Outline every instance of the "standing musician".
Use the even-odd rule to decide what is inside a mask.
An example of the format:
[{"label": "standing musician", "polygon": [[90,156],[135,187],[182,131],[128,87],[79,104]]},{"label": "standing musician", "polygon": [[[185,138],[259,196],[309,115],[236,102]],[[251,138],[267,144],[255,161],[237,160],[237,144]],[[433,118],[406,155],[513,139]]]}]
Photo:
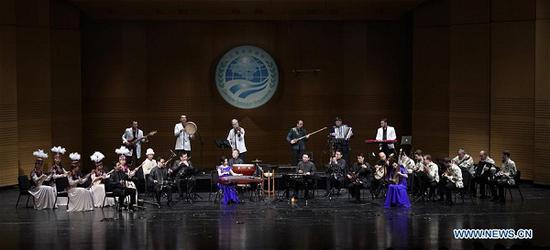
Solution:
[{"label": "standing musician", "polygon": [[353,198],[355,198],[356,202],[360,202],[361,198],[361,188],[370,189],[372,184],[373,174],[372,176],[373,169],[369,164],[365,162],[365,158],[363,154],[357,155],[357,161],[348,169],[346,177],[348,181],[348,186],[349,192]]},{"label": "standing musician", "polygon": [[244,161],[246,161],[246,153],[247,151],[245,143],[245,132],[244,128],[240,127],[237,119],[232,119],[231,124],[232,122],[232,128],[229,132],[227,138],[233,150],[234,149],[238,149],[240,153],[239,154],[239,158],[240,158]]},{"label": "standing musician", "polygon": [[327,197],[333,194],[332,190],[337,188],[337,194],[339,194],[341,188],[345,181],[345,175],[347,167],[346,161],[342,157],[344,156],[340,150],[336,150],[334,155],[330,159],[327,170],[328,177],[327,178],[327,191],[326,195]]},{"label": "standing musician", "polygon": [[[292,158],[292,165],[294,166],[298,164],[299,159],[305,151],[306,147],[305,143],[309,139],[309,135],[307,135],[307,132],[305,128],[303,128],[303,121],[299,120],[294,128],[291,128],[287,135],[286,140],[291,144]],[[299,140],[296,139],[304,137],[306,138]]]},{"label": "standing musician", "polygon": [[134,205],[136,202],[136,196],[137,196],[135,188],[129,188],[127,185],[129,178],[128,174],[124,171],[123,166],[125,163],[125,158],[118,161],[120,162],[115,165],[115,170],[110,176],[110,181],[111,189],[118,198],[118,204],[119,202],[118,210],[121,211],[124,205],[124,201],[129,195],[130,201],[128,208],[128,212],[134,212]]},{"label": "standing musician", "polygon": [[[380,122],[380,126],[381,126],[377,131],[376,140],[396,140],[397,138],[396,133],[394,127],[388,125],[387,119],[383,118]],[[395,145],[392,143],[380,143],[379,146],[379,150],[383,152],[387,155],[389,155],[393,153],[395,153]]]},{"label": "standing musician", "polygon": [[188,156],[191,156],[191,139],[194,139],[194,134],[188,134],[185,129],[186,123],[187,123],[187,119],[186,115],[181,115],[180,118],[180,122],[175,125],[174,130],[174,135],[176,138],[175,150],[177,154],[181,154],[183,152],[187,153]]},{"label": "standing musician", "polygon": [[175,166],[172,168],[172,172],[176,175],[176,183],[180,199],[184,199],[183,185],[185,185],[186,194],[185,198],[190,199],[195,199],[192,196],[196,182],[196,178],[195,176],[196,172],[187,154],[183,152],[180,156],[179,160],[175,162]]},{"label": "standing musician", "polygon": [[143,139],[144,135],[142,130],[138,128],[138,122],[133,120],[130,128],[126,128],[122,136],[122,143],[130,150],[129,157],[130,155],[129,164],[136,166],[139,164],[138,162],[141,156],[141,143],[147,141],[147,138]]},{"label": "standing musician", "polygon": [[457,152],[457,156],[455,156],[452,160],[452,162],[462,169],[466,170],[466,171],[470,172],[471,176],[475,174],[475,168],[473,159],[470,155],[466,154],[465,150],[463,148],[459,148]]},{"label": "standing musician", "polygon": [[161,198],[164,193],[167,197],[167,205],[170,206],[172,199],[172,185],[169,179],[169,174],[171,174],[172,170],[166,167],[166,163],[164,158],[159,158],[158,164],[151,170],[149,176],[148,174],[149,182],[153,187],[153,188],[158,206],[159,208],[161,205]]},{"label": "standing musician", "polygon": [[444,158],[443,163],[445,168],[445,172],[441,176],[441,180],[440,185],[442,194],[446,197],[446,203],[450,205],[452,204],[452,190],[463,188],[463,183],[462,170],[453,162],[448,158]]},{"label": "standing musician", "polygon": [[[480,199],[484,199],[488,197],[485,193],[485,189],[487,184],[489,184],[489,180],[492,176],[491,172],[491,168],[495,168],[495,161],[489,157],[486,151],[482,150],[479,155],[480,155],[480,160],[476,166],[474,175],[472,181],[479,184],[480,192]],[[477,192],[475,183],[474,185],[471,185],[471,191],[473,196],[475,197]]]},{"label": "standing musician", "polygon": [[333,127],[333,131],[334,132],[330,133],[330,136],[334,137],[335,141],[334,143],[335,149],[339,151],[343,154],[343,158],[347,161],[349,161],[350,145],[350,139],[353,135],[352,127],[349,126],[345,124],[343,124],[342,120],[340,117],[336,117],[335,120],[335,126]]},{"label": "standing musician", "polygon": [[[493,201],[497,201],[503,203],[505,202],[504,189],[505,187],[512,186],[516,184],[515,179],[517,172],[517,168],[515,163],[510,157],[510,151],[504,150],[502,154],[502,164],[499,171],[495,175],[495,181],[492,186],[491,190],[493,197]],[[498,187],[498,196],[496,193],[496,187]]]}]

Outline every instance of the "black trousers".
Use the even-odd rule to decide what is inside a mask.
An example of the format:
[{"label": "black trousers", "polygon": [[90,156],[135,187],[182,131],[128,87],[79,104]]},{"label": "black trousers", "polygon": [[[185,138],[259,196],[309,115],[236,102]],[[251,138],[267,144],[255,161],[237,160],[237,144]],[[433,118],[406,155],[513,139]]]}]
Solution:
[{"label": "black trousers", "polygon": [[239,154],[239,158],[242,159],[243,162],[246,163],[246,152],[241,153]]},{"label": "black trousers", "polygon": [[313,186],[314,181],[313,177],[309,176],[304,176],[303,178],[299,179],[292,179],[287,176],[285,178],[286,196],[287,200],[290,196],[290,189],[292,188],[294,192],[294,196],[298,197],[298,193],[300,189],[304,189],[304,198],[307,199],[309,198],[309,191]]},{"label": "black trousers", "polygon": [[358,201],[362,200],[361,199],[361,189],[363,188],[367,189],[371,188],[369,184],[368,183],[350,182],[349,182],[347,186],[350,194],[351,194],[352,198],[354,198]]},{"label": "black trousers", "polygon": [[166,194],[167,195],[167,199],[169,203],[172,201],[172,189],[173,189],[171,185],[167,185],[155,184],[154,189],[157,202],[160,206],[162,194]]},{"label": "black trousers", "polygon": [[445,198],[447,202],[453,203],[452,202],[452,191],[456,189],[456,185],[450,181],[442,181],[440,187],[441,187],[440,191],[441,189],[442,198]]},{"label": "black trousers", "polygon": [[330,175],[327,179],[327,193],[331,191],[333,188],[338,190],[342,188],[345,181],[345,179],[343,176],[339,176],[335,177],[334,175]]},{"label": "black trousers", "polygon": [[117,188],[113,190],[113,194],[117,197],[118,197],[119,206],[121,207],[124,205],[124,201],[127,196],[130,196],[130,201],[129,208],[133,208],[133,207],[136,202],[136,190],[131,188]]},{"label": "black trousers", "polygon": [[477,192],[476,183],[479,184],[479,190],[480,196],[485,197],[486,195],[486,185],[490,184],[489,183],[488,178],[484,176],[480,176],[482,177],[475,177],[472,179],[473,183],[470,188],[473,195],[475,196]]},{"label": "black trousers", "polygon": [[188,196],[194,192],[195,187],[196,183],[196,179],[193,177],[184,177],[176,179],[176,183],[177,187],[180,198],[184,196],[184,188],[185,190],[185,194]]}]

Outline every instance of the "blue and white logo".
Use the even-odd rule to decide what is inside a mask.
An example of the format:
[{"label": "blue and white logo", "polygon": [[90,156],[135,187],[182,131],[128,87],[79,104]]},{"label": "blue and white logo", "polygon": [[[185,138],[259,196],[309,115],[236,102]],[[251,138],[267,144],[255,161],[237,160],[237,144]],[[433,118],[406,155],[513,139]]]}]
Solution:
[{"label": "blue and white logo", "polygon": [[276,91],[278,84],[278,69],[272,57],[262,49],[252,46],[240,46],[232,49],[225,54],[220,60],[217,65],[215,78],[217,89],[226,102],[234,106],[243,109],[252,109],[261,106],[270,100]]}]

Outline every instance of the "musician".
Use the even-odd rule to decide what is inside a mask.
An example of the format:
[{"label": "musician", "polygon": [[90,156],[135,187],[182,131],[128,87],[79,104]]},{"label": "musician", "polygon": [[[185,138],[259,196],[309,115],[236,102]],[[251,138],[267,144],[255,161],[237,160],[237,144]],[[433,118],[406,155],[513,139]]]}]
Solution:
[{"label": "musician", "polygon": [[405,167],[407,170],[408,174],[412,174],[414,171],[416,167],[416,164],[413,159],[412,159],[404,152],[400,148],[400,153],[398,161],[398,164]]},{"label": "musician", "polygon": [[482,150],[479,155],[480,159],[475,169],[474,175],[472,180],[475,185],[470,185],[472,194],[475,198],[477,192],[475,183],[479,184],[480,194],[480,199],[484,199],[488,197],[485,193],[485,189],[487,184],[489,184],[489,178],[491,178],[493,174],[491,172],[491,168],[495,168],[495,161],[489,157],[486,151]]},{"label": "musician", "polygon": [[41,149],[33,152],[33,154],[36,158],[34,167],[30,174],[31,178],[31,187],[28,192],[33,196],[34,202],[34,208],[39,210],[46,209],[57,208],[56,199],[57,193],[54,187],[47,185],[43,185],[43,181],[44,182],[50,181],[53,177],[51,172],[46,172],[43,170],[44,164],[44,160],[48,158],[48,155]]},{"label": "musician", "polygon": [[119,158],[119,162],[115,166],[115,170],[110,176],[110,181],[111,189],[118,198],[119,205],[118,210],[121,211],[124,206],[124,201],[129,195],[130,201],[128,208],[128,212],[134,212],[134,205],[136,202],[137,191],[133,188],[129,188],[127,185],[128,181],[130,178],[124,170],[124,165],[125,167],[126,161],[122,154]]},{"label": "musician", "polygon": [[453,161],[448,158],[444,158],[443,163],[445,168],[445,172],[441,176],[441,187],[442,193],[446,198],[446,203],[450,205],[452,204],[452,190],[463,188],[463,182],[462,171],[460,167],[456,165]]},{"label": "musician", "polygon": [[407,171],[404,167],[399,165],[396,160],[390,157],[388,163],[390,170],[388,174],[388,183],[389,183],[384,206],[385,208],[396,207],[403,207],[408,208],[410,207],[410,203],[407,192],[407,180],[408,176]]},{"label": "musician", "polygon": [[345,124],[343,124],[342,120],[340,117],[336,117],[335,120],[335,126],[333,127],[333,131],[334,132],[330,133],[330,136],[334,137],[335,141],[335,150],[339,150],[342,154],[345,161],[349,161],[350,145],[350,140],[353,135],[352,127],[349,126]]},{"label": "musician", "polygon": [[166,163],[164,158],[159,158],[158,164],[151,170],[148,176],[149,183],[152,184],[158,206],[161,207],[161,198],[164,193],[167,197],[167,205],[170,206],[172,199],[172,186],[169,181],[169,175],[173,171],[167,167]]},{"label": "musician", "polygon": [[155,153],[153,149],[152,148],[148,148],[146,151],[146,158],[141,165],[142,165],[143,175],[144,179],[147,180],[149,179],[147,178],[153,168],[157,166],[157,162],[154,158]]},{"label": "musician", "polygon": [[378,197],[379,194],[386,183],[385,184],[386,175],[388,171],[389,165],[387,157],[385,153],[383,152],[379,152],[378,155],[378,159],[373,169],[373,176],[374,176],[372,184],[372,188],[375,196]]},{"label": "musician", "polygon": [[81,156],[77,153],[71,153],[69,156],[72,161],[70,170],[68,173],[68,178],[69,186],[67,191],[68,195],[68,201],[67,210],[68,212],[79,211],[92,211],[94,208],[94,204],[93,195],[91,191],[85,188],[79,187],[78,188],[78,184],[82,184],[86,182],[90,175],[88,175],[83,178],[79,177],[80,160]]},{"label": "musician", "polygon": [[[502,154],[502,164],[499,171],[495,175],[495,181],[493,184],[492,189],[493,201],[498,201],[502,203],[506,202],[505,201],[504,190],[505,187],[512,186],[516,184],[515,179],[517,172],[517,168],[515,163],[510,157],[510,151],[504,150]],[[496,190],[498,186],[498,195],[497,197]]]},{"label": "musician", "polygon": [[138,128],[138,122],[133,120],[130,128],[126,128],[122,136],[122,143],[130,150],[129,157],[130,155],[130,160],[129,164],[133,165],[137,165],[139,160],[141,156],[141,146],[142,142],[146,142],[148,138],[142,139],[144,135],[142,130]]},{"label": "musician", "polygon": [[423,191],[423,181],[427,178],[425,173],[424,170],[424,157],[422,149],[418,149],[414,152],[415,166],[411,175],[410,173],[408,180],[409,179],[411,183],[411,189],[412,187],[411,193],[414,194],[418,195],[420,193],[419,192]]},{"label": "musician", "polygon": [[94,163],[95,169],[91,173],[91,185],[90,190],[92,193],[94,201],[94,207],[103,207],[105,202],[105,206],[115,206],[114,199],[108,198],[105,197],[106,193],[106,183],[103,182],[108,181],[110,177],[110,173],[105,173],[104,169],[103,162],[102,162],[105,157],[101,152],[97,151],[90,156],[91,161]]},{"label": "musician", "polygon": [[304,177],[301,181],[294,183],[294,196],[297,197],[298,190],[303,186],[305,192],[304,197],[306,200],[309,199],[309,192],[313,185],[314,181],[314,177],[316,170],[315,164],[311,160],[310,154],[304,153],[303,152],[301,161],[297,163],[296,174]]},{"label": "musician", "polygon": [[432,159],[431,155],[427,154],[423,156],[423,173],[421,182],[423,187],[421,191],[423,194],[429,187],[429,199],[434,198],[436,188],[438,185],[440,180],[438,171],[439,173],[439,168],[437,164],[432,161]]},{"label": "musician", "polygon": [[346,161],[342,158],[343,156],[342,151],[336,149],[334,156],[330,158],[327,170],[327,174],[329,175],[327,179],[327,192],[326,196],[331,196],[333,189],[337,189],[337,194],[339,194],[342,187],[345,181],[345,175],[347,167]]},{"label": "musician", "polygon": [[194,193],[194,189],[196,182],[196,178],[195,176],[196,172],[187,154],[185,152],[181,154],[180,153],[180,157],[178,161],[176,161],[175,165],[171,171],[176,175],[176,183],[180,199],[184,199],[183,186],[185,184],[186,196],[187,199],[195,199],[190,195]]},{"label": "musician", "polygon": [[66,178],[68,173],[69,172],[65,170],[62,165],[62,157],[66,151],[66,149],[60,146],[54,146],[56,147],[52,147],[51,151],[53,156],[53,163],[50,169],[50,172],[53,173],[52,178],[50,181],[46,182],[48,184],[54,187],[55,189],[55,183],[57,179],[62,178]]},{"label": "musician", "polygon": [[185,131],[185,127],[187,123],[187,119],[186,115],[181,115],[180,118],[180,122],[175,125],[174,130],[174,135],[176,138],[175,150],[178,155],[182,153],[183,152],[187,153],[187,155],[191,156],[191,139],[194,139],[194,134],[192,135],[188,134],[186,130]]},{"label": "musician", "polygon": [[[380,126],[381,126],[377,131],[376,140],[396,140],[397,138],[396,133],[394,127],[390,126],[388,126],[388,123],[386,118],[385,118],[380,121]],[[389,155],[393,153],[395,153],[395,145],[392,143],[380,143],[379,146],[379,150],[383,152],[387,155]]]},{"label": "musician", "polygon": [[[223,195],[221,202],[222,204],[226,205],[229,203],[239,203],[240,201],[234,184],[227,184],[217,183],[218,189],[222,191]],[[218,175],[218,177],[233,176],[242,176],[242,174],[238,174],[233,172],[232,168],[228,160],[224,155],[220,159],[220,165],[216,167]]]},{"label": "musician", "polygon": [[455,156],[452,160],[452,162],[462,169],[463,169],[469,172],[473,176],[475,173],[475,168],[473,159],[470,155],[466,154],[465,150],[463,148],[459,148],[457,152],[457,156]]},{"label": "musician", "polygon": [[229,132],[227,138],[233,150],[234,149],[238,149],[239,151],[239,158],[241,158],[245,163],[246,159],[246,155],[247,149],[245,143],[245,132],[244,128],[240,127],[237,119],[232,119],[231,124],[232,122],[232,128]]},{"label": "musician", "polygon": [[[294,167],[298,164],[299,159],[305,151],[306,147],[305,143],[309,138],[309,137],[306,130],[303,126],[303,121],[299,120],[294,128],[291,128],[287,135],[286,139],[291,145],[292,156],[292,160],[291,162]],[[296,139],[302,138],[303,136],[303,139],[298,140]]]},{"label": "musician", "polygon": [[244,163],[242,159],[238,157],[240,156],[240,154],[238,149],[233,149],[232,152],[232,158],[228,160],[228,162],[229,166],[233,166],[235,164],[242,164]]},{"label": "musician", "polygon": [[370,189],[372,184],[373,176],[373,168],[369,164],[365,162],[365,158],[363,154],[359,154],[357,157],[357,161],[349,168],[347,172],[346,177],[348,181],[348,188],[349,192],[353,198],[355,198],[356,202],[360,202],[361,197],[361,188]]}]

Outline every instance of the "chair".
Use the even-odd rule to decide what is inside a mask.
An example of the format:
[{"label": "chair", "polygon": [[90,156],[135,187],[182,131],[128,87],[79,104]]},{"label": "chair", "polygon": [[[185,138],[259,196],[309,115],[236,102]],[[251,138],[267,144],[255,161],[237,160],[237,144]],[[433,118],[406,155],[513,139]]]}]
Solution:
[{"label": "chair", "polygon": [[55,179],[55,184],[57,193],[54,204],[57,204],[57,198],[60,197],[67,197],[67,207],[68,209],[69,202],[69,198],[67,190],[69,186],[69,182],[67,177],[63,177],[61,178]]},{"label": "chair", "polygon": [[[21,196],[27,196],[26,207],[27,208],[29,208],[28,203],[31,196],[31,195],[29,192],[30,186],[31,188],[31,183],[28,177],[29,176],[24,175],[23,176],[19,176],[18,179],[19,195],[16,204],[16,208],[18,208],[18,204],[20,200]],[[34,200],[33,198],[33,202],[34,204]]]},{"label": "chair", "polygon": [[[505,188],[507,189],[510,196],[510,199],[513,200],[512,193],[511,189],[517,189],[520,195],[522,201],[524,201],[524,198],[520,188],[519,182],[520,180],[521,174],[520,170],[517,170],[516,174],[514,177],[514,182],[516,182],[512,185],[506,185]],[[506,196],[506,192],[504,192],[504,196]]]},{"label": "chair", "polygon": [[472,176],[468,170],[464,169],[461,168],[461,170],[463,181],[463,187],[458,189],[454,191],[455,195],[454,197],[454,201],[456,204],[457,196],[459,195],[461,196],[462,202],[463,204],[465,201],[465,197],[467,194],[472,202],[473,202],[473,200],[472,195],[470,191],[470,187],[473,183],[472,182]]}]

